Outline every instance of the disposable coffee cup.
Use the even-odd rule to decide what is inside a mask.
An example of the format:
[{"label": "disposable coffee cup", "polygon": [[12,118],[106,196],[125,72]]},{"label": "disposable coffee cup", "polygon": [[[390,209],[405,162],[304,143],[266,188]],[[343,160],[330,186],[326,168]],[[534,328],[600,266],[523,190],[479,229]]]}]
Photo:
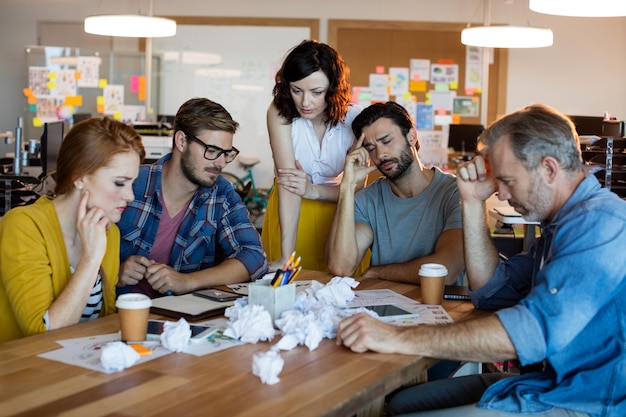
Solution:
[{"label": "disposable coffee cup", "polygon": [[116,304],[120,320],[121,334],[121,340],[126,342],[145,341],[147,332],[148,321],[150,308],[152,304],[151,299],[147,296],[143,294],[135,294],[132,293],[120,295],[117,299]]},{"label": "disposable coffee cup", "polygon": [[448,270],[444,265],[432,263],[428,263],[422,265],[419,271],[420,283],[421,287],[422,303],[427,304],[434,304],[438,305],[442,303],[444,290],[445,280],[448,274]]}]

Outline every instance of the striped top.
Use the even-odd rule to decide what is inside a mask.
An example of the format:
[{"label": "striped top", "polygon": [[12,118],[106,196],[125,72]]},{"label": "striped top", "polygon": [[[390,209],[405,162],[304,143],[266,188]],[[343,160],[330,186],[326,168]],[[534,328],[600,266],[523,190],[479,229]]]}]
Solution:
[{"label": "striped top", "polygon": [[[80,321],[81,322],[87,321],[98,318],[101,310],[103,301],[102,282],[101,274],[98,273],[97,279],[92,289],[88,299],[84,310],[81,316]],[[70,270],[72,274],[76,271],[73,266],[70,266]]]}]

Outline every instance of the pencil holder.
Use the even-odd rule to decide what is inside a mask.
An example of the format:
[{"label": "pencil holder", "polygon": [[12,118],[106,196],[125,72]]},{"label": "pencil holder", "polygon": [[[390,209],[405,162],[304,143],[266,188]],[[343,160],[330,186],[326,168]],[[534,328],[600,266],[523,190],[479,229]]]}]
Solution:
[{"label": "pencil holder", "polygon": [[273,322],[280,317],[282,312],[293,309],[295,304],[295,299],[296,287],[295,283],[271,287],[269,279],[255,282],[249,284],[248,291],[249,291],[248,302],[251,305],[255,304],[263,306],[270,314]]}]

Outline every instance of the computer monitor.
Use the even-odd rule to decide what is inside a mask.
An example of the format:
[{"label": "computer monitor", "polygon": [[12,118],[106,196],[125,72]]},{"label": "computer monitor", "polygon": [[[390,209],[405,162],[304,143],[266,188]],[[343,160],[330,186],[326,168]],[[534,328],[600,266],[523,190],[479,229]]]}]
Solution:
[{"label": "computer monitor", "polygon": [[73,124],[79,123],[81,121],[86,120],[92,117],[92,114],[90,113],[76,113],[72,115],[73,120]]},{"label": "computer monitor", "polygon": [[603,122],[604,118],[601,116],[587,116],[569,115],[570,120],[574,123],[577,132],[579,136],[603,136]]},{"label": "computer monitor", "polygon": [[49,122],[44,124],[44,130],[41,139],[41,155],[42,177],[51,173],[56,170],[57,163],[57,159],[63,138],[64,138],[64,121],[58,121],[56,122]]},{"label": "computer monitor", "polygon": [[477,139],[484,129],[484,125],[474,124],[451,124],[449,127],[448,146],[453,148],[455,152],[460,152],[464,155],[473,153],[476,151]]}]

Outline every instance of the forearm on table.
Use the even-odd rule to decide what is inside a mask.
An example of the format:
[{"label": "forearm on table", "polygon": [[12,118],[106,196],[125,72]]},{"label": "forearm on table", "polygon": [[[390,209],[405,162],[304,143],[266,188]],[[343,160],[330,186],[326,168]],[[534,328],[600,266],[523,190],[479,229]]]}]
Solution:
[{"label": "forearm on table", "polygon": [[420,326],[408,328],[399,335],[397,345],[400,353],[418,354],[424,356],[442,359],[477,362],[489,362],[516,359],[517,355],[514,347],[506,331],[497,317],[493,315],[488,317],[444,326]]},{"label": "forearm on table", "polygon": [[448,270],[448,275],[446,278],[446,284],[453,285],[464,268],[463,255],[462,233],[461,229],[451,229],[443,232],[438,239],[435,250],[432,254],[403,263],[390,264],[370,267],[365,276],[372,278],[377,278],[401,282],[406,282],[415,284],[419,284],[418,272],[422,264],[429,263],[438,263],[444,265]]},{"label": "forearm on table", "polygon": [[196,272],[185,274],[188,281],[188,287],[186,292],[191,292],[200,289],[222,285],[232,284],[250,281],[250,275],[243,263],[236,259],[227,259],[218,265]]}]

